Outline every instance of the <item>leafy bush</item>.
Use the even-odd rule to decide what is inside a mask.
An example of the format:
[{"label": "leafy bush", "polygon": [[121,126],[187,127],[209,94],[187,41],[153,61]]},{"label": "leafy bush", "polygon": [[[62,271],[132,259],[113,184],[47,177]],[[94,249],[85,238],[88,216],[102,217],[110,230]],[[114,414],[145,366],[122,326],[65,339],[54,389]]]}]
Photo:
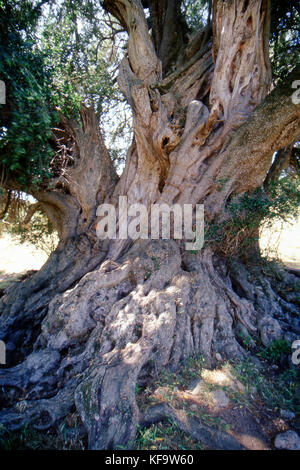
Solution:
[{"label": "leafy bush", "polygon": [[292,177],[287,175],[270,184],[267,193],[263,188],[259,188],[251,193],[246,193],[241,196],[235,196],[228,201],[226,207],[226,217],[221,221],[216,220],[211,222],[206,222],[205,231],[205,245],[209,244],[216,245],[219,251],[226,255],[233,256],[242,252],[245,257],[250,249],[258,242],[259,234],[259,229],[262,223],[265,225],[271,224],[274,220],[279,219],[286,221],[299,214],[300,198],[300,175]]}]

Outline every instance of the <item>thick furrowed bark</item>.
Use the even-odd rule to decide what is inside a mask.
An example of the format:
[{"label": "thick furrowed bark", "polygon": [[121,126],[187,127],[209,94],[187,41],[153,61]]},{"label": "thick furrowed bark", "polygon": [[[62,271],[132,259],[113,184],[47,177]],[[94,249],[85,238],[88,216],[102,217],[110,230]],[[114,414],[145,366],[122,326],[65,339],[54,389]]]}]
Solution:
[{"label": "thick furrowed bark", "polygon": [[251,112],[265,97],[270,88],[271,80],[271,70],[268,51],[268,45],[270,14],[270,0],[259,0],[223,2],[216,0],[214,4],[214,37],[213,52],[215,64],[215,71],[210,94],[210,102],[214,110],[218,109],[218,119],[224,119],[225,121],[234,120],[238,117],[241,123],[248,117]]},{"label": "thick furrowed bark", "polygon": [[[98,330],[98,354],[90,369],[84,372],[85,377],[76,391],[76,406],[89,433],[89,444],[91,448],[100,449],[113,448],[126,445],[135,437],[137,423],[142,419],[135,400],[135,385],[141,380],[151,377],[151,371],[158,371],[167,366],[175,370],[179,362],[196,353],[202,353],[211,366],[216,352],[224,358],[242,357],[246,354],[237,340],[237,333],[241,332],[247,336],[258,333],[266,346],[273,338],[279,338],[281,333],[279,325],[268,313],[269,305],[262,303],[259,311],[255,311],[251,302],[241,298],[233,291],[230,280],[222,272],[222,263],[219,267],[214,266],[210,254],[200,260],[194,255],[188,255],[182,258],[174,243],[169,246],[167,242],[148,243],[140,248],[133,247],[125,258],[126,271],[136,287],[125,297],[113,305],[105,320],[104,327]],[[203,431],[200,426],[193,434],[200,436]],[[140,258],[142,247],[147,255]],[[148,277],[150,266],[155,271]],[[126,264],[131,259],[130,267]]]}]

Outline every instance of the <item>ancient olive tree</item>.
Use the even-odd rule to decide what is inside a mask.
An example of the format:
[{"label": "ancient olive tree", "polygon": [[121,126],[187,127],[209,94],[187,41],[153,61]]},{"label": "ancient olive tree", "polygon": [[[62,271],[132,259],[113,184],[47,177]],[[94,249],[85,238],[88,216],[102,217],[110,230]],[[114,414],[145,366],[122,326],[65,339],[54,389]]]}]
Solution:
[{"label": "ancient olive tree", "polygon": [[[216,357],[229,358],[242,357],[246,354],[238,333],[251,337],[258,336],[265,345],[283,334],[285,313],[298,311],[292,300],[278,297],[266,278],[251,284],[245,265],[239,262],[232,271],[225,255],[210,245],[195,253],[187,252],[183,243],[175,240],[162,240],[98,239],[96,232],[98,206],[105,202],[118,207],[119,196],[126,196],[129,204],[140,203],[149,208],[153,203],[178,204],[204,204],[206,224],[216,226],[230,221],[229,206],[263,185],[275,152],[293,145],[300,133],[300,106],[293,83],[300,78],[299,66],[292,70],[278,86],[273,88],[269,53],[270,5],[269,0],[214,0],[207,11],[207,18],[191,29],[185,15],[187,2],[179,0],[103,0],[102,5],[112,23],[127,34],[126,50],[119,64],[118,85],[131,109],[133,136],[122,175],[118,175],[101,133],[97,117],[92,107],[81,106],[78,121],[60,114],[60,125],[53,130],[54,145],[68,145],[71,156],[63,172],[34,184],[26,183],[26,192],[33,195],[58,231],[59,245],[41,270],[7,291],[0,301],[1,338],[6,342],[11,367],[0,371],[3,410],[0,414],[0,422],[12,430],[29,423],[38,429],[47,429],[54,425],[75,406],[88,433],[90,449],[105,449],[127,444],[135,437],[138,422],[145,425],[165,416],[176,420],[174,412],[161,408],[141,412],[136,403],[135,386],[150,382],[153,374],[165,367],[175,370],[179,362],[194,354],[202,354],[208,365],[214,365]],[[2,183],[6,190],[24,190],[15,170],[7,174]]]}]

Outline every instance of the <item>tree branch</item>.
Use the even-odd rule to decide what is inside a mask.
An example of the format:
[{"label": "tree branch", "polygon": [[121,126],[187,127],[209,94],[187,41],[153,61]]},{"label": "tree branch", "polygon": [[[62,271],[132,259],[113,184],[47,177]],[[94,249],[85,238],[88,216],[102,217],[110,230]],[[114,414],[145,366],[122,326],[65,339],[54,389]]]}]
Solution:
[{"label": "tree branch", "polygon": [[5,206],[3,210],[0,215],[0,220],[4,219],[5,215],[6,215],[10,205],[12,193],[12,190],[8,190],[7,192]]},{"label": "tree branch", "polygon": [[21,224],[20,224],[22,229],[28,228],[27,227],[31,220],[33,216],[37,211],[41,210],[41,205],[38,201],[37,203],[31,204],[29,207],[25,217]]},{"label": "tree branch", "polygon": [[265,180],[264,183],[265,188],[272,182],[276,180],[280,175],[282,172],[289,164],[293,148],[293,144],[283,148],[278,151],[269,171]]},{"label": "tree branch", "polygon": [[[253,190],[262,185],[266,175],[271,165],[272,157],[275,152],[289,145],[295,141],[300,132],[300,104],[295,104],[292,97],[293,93],[292,83],[300,76],[300,65],[290,73],[285,82],[270,93],[262,104],[255,109],[245,124],[240,127],[229,142],[225,143],[217,157],[210,167],[209,172],[217,172],[224,181],[228,181],[218,195],[221,205],[231,193],[241,193]],[[207,209],[216,212],[221,209],[216,204],[216,195],[206,200]]]},{"label": "tree branch", "polygon": [[182,0],[149,0],[150,22],[152,31],[152,35],[156,51],[162,63],[162,67],[164,75],[166,74],[177,55],[187,38],[188,27],[181,12],[181,6]]},{"label": "tree branch", "polygon": [[129,35],[128,46],[128,57],[132,70],[138,79],[142,80],[145,84],[149,85],[158,81],[161,77],[161,63],[156,54],[153,43],[150,36],[147,22],[142,5],[140,0],[104,0],[102,4],[104,9],[115,16],[119,20],[121,24],[127,31]]}]

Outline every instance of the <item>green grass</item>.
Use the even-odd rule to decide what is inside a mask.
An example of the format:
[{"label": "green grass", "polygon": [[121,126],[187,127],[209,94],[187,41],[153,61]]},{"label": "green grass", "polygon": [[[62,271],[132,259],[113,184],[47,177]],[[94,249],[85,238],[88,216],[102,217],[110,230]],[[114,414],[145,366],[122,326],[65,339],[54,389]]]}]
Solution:
[{"label": "green grass", "polygon": [[290,351],[290,346],[287,340],[283,338],[277,340],[275,340],[267,347],[261,348],[261,351],[260,351],[256,354],[263,359],[273,363],[275,364],[279,364],[281,359],[284,354],[288,354]]},{"label": "green grass", "polygon": [[252,402],[251,397],[254,388],[257,392],[257,395],[265,407],[275,412],[281,409],[291,410],[296,414],[300,414],[299,400],[298,396],[299,390],[299,381],[298,372],[296,368],[287,369],[279,373],[271,372],[268,364],[263,371],[250,359],[242,361],[238,361],[230,364],[232,372],[245,387],[246,391],[245,396],[236,392],[234,399],[237,404],[249,406],[255,406],[255,401]]},{"label": "green grass", "polygon": [[134,448],[138,450],[202,450],[201,443],[181,430],[173,423],[168,420],[166,422],[160,423],[144,429],[139,429],[137,438],[134,444]]}]

